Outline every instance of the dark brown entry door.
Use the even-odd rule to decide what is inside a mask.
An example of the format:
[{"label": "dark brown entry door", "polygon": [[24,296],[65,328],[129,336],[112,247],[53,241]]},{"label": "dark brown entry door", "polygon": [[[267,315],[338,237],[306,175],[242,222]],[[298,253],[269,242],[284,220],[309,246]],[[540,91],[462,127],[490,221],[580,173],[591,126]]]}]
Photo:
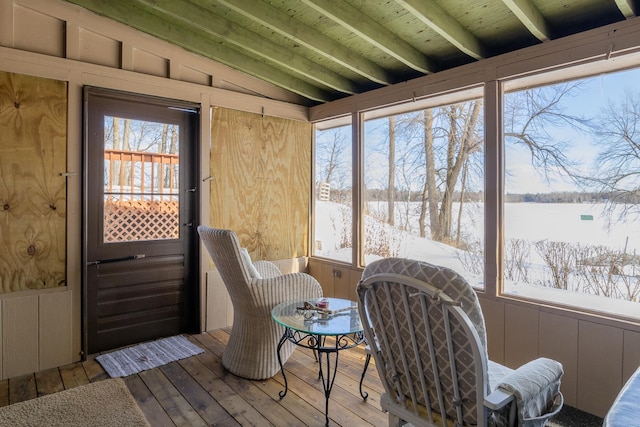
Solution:
[{"label": "dark brown entry door", "polygon": [[85,87],[84,208],[83,334],[85,355],[156,338],[195,330],[199,320],[197,219],[198,189],[197,146],[199,114],[196,106],[181,102]]}]

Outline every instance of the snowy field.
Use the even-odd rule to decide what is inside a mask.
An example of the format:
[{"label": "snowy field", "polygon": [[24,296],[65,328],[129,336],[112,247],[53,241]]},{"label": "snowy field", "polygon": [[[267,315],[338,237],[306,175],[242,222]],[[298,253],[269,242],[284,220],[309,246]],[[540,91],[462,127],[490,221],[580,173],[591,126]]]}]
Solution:
[{"label": "snowy field", "polygon": [[[537,241],[544,240],[589,245],[600,245],[632,255],[640,251],[640,223],[634,215],[625,220],[619,218],[620,211],[610,216],[617,220],[610,223],[603,204],[509,203],[505,205],[505,239],[527,239],[532,245]],[[448,245],[418,237],[418,204],[407,205],[400,203],[396,206],[396,225],[404,224],[411,227],[411,232],[389,231],[389,226],[368,218],[365,229],[379,238],[384,237],[395,250],[394,256],[424,260],[435,264],[447,266],[463,273],[470,282],[482,286],[483,280],[482,273],[469,272],[460,260],[462,251]],[[340,248],[341,235],[350,234],[351,210],[335,203],[316,201],[316,249],[316,255],[351,262],[351,247]],[[470,204],[465,206],[462,222],[462,234],[467,242],[483,242],[483,204]],[[532,246],[530,260],[532,275],[538,274],[546,268]],[[382,218],[386,216],[386,202],[372,202],[369,206],[371,217]],[[537,292],[536,287],[513,283],[506,283],[507,291],[516,294],[525,291]],[[454,203],[453,210],[455,224],[459,206]],[[379,257],[367,254],[365,261],[370,262]],[[566,291],[554,291],[562,293],[561,299],[566,299]],[[594,301],[587,301],[585,305],[590,306]],[[545,287],[544,292],[555,292]],[[633,308],[637,313],[637,303]],[[586,295],[587,299],[594,296]]]},{"label": "snowy field", "polygon": [[[640,250],[640,221],[634,215],[625,221],[618,218],[621,211],[614,212],[612,216],[616,221],[610,224],[607,218],[604,204],[529,203],[506,203],[505,208],[505,239],[524,239],[532,242],[543,240],[608,246],[613,249],[623,250],[626,244],[627,254]],[[418,204],[414,203],[409,207],[412,214],[408,215],[400,202],[396,208],[396,224],[403,224],[403,219],[409,216],[408,223],[415,233],[397,233],[400,244],[399,256],[426,259],[430,256],[440,259],[452,258],[457,259],[455,248],[418,237]],[[351,211],[343,206],[328,202],[316,201],[316,239],[322,241],[322,256],[333,257],[340,259],[339,238],[338,230],[346,230],[350,227]],[[465,205],[462,222],[462,234],[467,241],[483,241],[484,212],[481,204]],[[377,217],[386,217],[386,202],[373,202],[369,207],[371,214]],[[460,206],[454,204],[453,211],[457,213]],[[351,260],[350,253],[345,260]],[[592,220],[582,218],[591,216]]]}]

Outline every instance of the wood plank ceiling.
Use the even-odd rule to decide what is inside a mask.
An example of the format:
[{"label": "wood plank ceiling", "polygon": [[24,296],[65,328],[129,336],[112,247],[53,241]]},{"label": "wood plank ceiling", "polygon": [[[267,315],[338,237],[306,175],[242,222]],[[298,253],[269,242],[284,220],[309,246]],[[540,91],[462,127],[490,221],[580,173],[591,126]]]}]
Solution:
[{"label": "wood plank ceiling", "polygon": [[519,49],[630,18],[638,15],[640,0],[190,0],[67,0],[87,9],[296,93],[306,99],[306,105],[315,105]]}]

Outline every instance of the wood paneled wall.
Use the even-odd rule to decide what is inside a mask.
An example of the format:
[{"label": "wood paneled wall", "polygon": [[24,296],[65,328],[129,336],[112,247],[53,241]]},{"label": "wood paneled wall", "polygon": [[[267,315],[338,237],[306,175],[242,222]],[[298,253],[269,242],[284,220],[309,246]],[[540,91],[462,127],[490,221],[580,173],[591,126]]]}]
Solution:
[{"label": "wood paneled wall", "polygon": [[211,136],[211,153],[210,164],[212,181],[210,198],[211,226],[234,230],[254,259],[280,260],[306,256],[309,233],[309,211],[311,168],[311,123],[264,116],[222,108],[213,108]]},{"label": "wood paneled wall", "polygon": [[6,378],[68,364],[78,357],[73,351],[72,340],[73,311],[71,307],[73,299],[73,291],[55,291],[25,296],[17,296],[0,300],[0,378]]},{"label": "wood paneled wall", "polygon": [[538,357],[547,357],[562,362],[564,370],[561,388],[566,404],[599,416],[604,417],[622,386],[640,364],[640,335],[631,324],[627,330],[618,322],[609,322],[595,317],[589,318],[574,312],[517,301],[488,299],[481,296],[480,299],[487,327],[489,356],[492,360],[514,368]]},{"label": "wood paneled wall", "polygon": [[362,276],[362,269],[353,268],[349,266],[341,265],[337,265],[327,260],[312,258],[309,261],[309,273],[317,279],[321,285],[325,296],[347,299],[357,301],[356,287]]}]

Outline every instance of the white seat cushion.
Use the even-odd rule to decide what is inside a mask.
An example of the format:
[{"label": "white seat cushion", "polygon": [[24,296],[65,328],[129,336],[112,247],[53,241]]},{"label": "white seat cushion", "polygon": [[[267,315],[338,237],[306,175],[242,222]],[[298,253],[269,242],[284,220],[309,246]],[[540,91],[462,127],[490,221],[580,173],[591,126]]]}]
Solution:
[{"label": "white seat cushion", "polygon": [[260,279],[262,278],[257,269],[256,269],[246,248],[243,247],[239,249],[244,263],[248,269],[250,274],[251,278],[256,279]]}]

